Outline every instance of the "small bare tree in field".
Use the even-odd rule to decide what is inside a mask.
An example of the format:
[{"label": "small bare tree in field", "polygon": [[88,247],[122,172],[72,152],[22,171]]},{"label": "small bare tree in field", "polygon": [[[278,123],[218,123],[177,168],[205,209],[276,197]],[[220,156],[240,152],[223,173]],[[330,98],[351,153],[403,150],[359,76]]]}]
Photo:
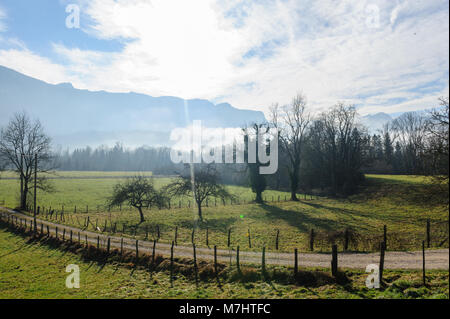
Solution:
[{"label": "small bare tree in field", "polygon": [[203,218],[202,213],[202,203],[209,197],[217,197],[223,200],[233,198],[233,196],[227,191],[223,185],[219,184],[218,179],[218,174],[214,167],[209,165],[202,169],[193,169],[193,174],[187,174],[179,176],[176,180],[165,187],[165,192],[171,196],[192,196],[198,208],[198,217],[201,222]]},{"label": "small bare tree in field", "polygon": [[43,173],[51,171],[50,163],[52,158],[50,141],[52,140],[45,133],[42,124],[37,120],[32,122],[26,113],[16,113],[5,128],[0,131],[0,158],[5,168],[13,167],[20,177],[21,182],[20,197],[20,209],[26,209],[28,196],[31,192],[34,181],[34,177],[38,176],[36,180],[37,188],[46,191],[50,191],[53,189],[44,175],[36,173]]},{"label": "small bare tree in field", "polygon": [[119,183],[114,186],[112,195],[108,200],[108,206],[110,207],[122,205],[124,203],[136,208],[139,212],[140,218],[140,223],[144,222],[145,220],[143,212],[143,208],[148,208],[154,206],[156,206],[160,208],[165,206],[166,198],[161,191],[156,190],[151,179],[141,176],[134,176],[136,177],[129,178],[123,183]]}]

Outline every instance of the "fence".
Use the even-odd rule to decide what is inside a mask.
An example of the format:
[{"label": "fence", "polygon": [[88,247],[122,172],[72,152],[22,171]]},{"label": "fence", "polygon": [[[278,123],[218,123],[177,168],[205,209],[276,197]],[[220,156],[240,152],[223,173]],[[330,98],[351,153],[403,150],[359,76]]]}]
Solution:
[{"label": "fence", "polygon": [[[108,212],[134,210],[134,207],[127,205],[122,205],[111,207],[109,207],[103,203],[94,205],[84,204],[70,206],[65,203],[60,203],[56,204],[52,203],[41,203],[39,204],[41,212],[50,212],[53,210],[58,211],[79,213],[100,212]],[[255,201],[255,198],[240,198],[224,200],[212,197],[214,198],[208,198],[202,203],[202,207],[234,206],[239,205],[249,204]],[[169,201],[164,209],[174,210],[179,209],[193,208],[196,203],[190,200],[172,200]],[[286,194],[281,195],[276,195],[264,196],[264,201],[269,203],[272,202],[285,202],[290,201],[290,195]],[[314,200],[320,198],[316,195],[304,193],[297,194],[297,197],[305,201]],[[7,204],[11,207],[18,203],[7,202],[3,198],[0,202],[0,205],[3,206]],[[148,209],[162,209],[157,207],[145,207]],[[31,210],[32,204],[26,209]]]},{"label": "fence", "polygon": [[[64,203],[56,204],[46,203],[40,203],[40,210],[45,213],[49,213],[52,211],[56,211],[80,213],[99,212],[130,211],[135,209],[134,207],[127,205],[122,205],[110,207],[104,204],[93,205],[85,204],[69,206]],[[242,198],[223,200],[215,198],[209,198],[202,203],[202,207],[217,207],[232,206],[250,204],[254,202],[255,198]],[[174,210],[179,209],[194,208],[196,204],[192,201],[188,200],[170,200],[164,209]],[[290,201],[290,196],[286,195],[265,196],[264,201],[269,203],[272,202],[286,202]],[[306,201],[316,200],[320,197],[312,194],[298,194],[299,198]],[[146,207],[146,209],[162,209],[157,207]],[[0,201],[1,205],[4,205],[4,200]]]},{"label": "fence", "polygon": [[[87,213],[79,214],[65,211],[64,207],[59,211],[50,208],[43,211],[38,207],[39,217],[45,220],[58,222],[101,233],[120,234],[141,239],[155,239],[169,243],[174,240],[175,244],[182,243],[195,243],[209,247],[212,243],[224,247],[229,247],[233,245],[247,245],[250,250],[260,249],[265,245],[269,250],[280,251],[286,251],[292,244],[288,245],[283,239],[283,233],[278,229],[272,229],[270,234],[265,228],[263,235],[250,228],[244,233],[233,228],[224,229],[212,228],[206,225],[197,225],[193,227],[182,225],[183,227],[163,225],[156,224],[150,221],[143,225],[130,223],[121,219],[117,216],[113,218],[104,216],[100,219],[94,214],[90,216],[88,208]],[[425,219],[419,227],[423,227],[423,234],[408,231],[400,232],[391,232],[388,224],[381,227],[378,234],[369,234],[349,228],[327,231],[310,229],[308,233],[301,233],[295,240],[304,251],[329,251],[333,243],[345,251],[378,251],[380,242],[385,241],[389,250],[398,250],[419,249],[422,241],[426,241],[427,248],[436,247],[448,247],[449,227],[448,221],[440,221]],[[215,242],[211,239],[215,237]]]},{"label": "fence", "polygon": [[[137,239],[133,239],[96,234],[92,232],[54,224],[40,220],[39,219],[35,225],[32,218],[20,215],[18,216],[8,213],[0,212],[0,219],[2,223],[6,223],[10,227],[14,227],[25,232],[27,231],[34,235],[45,236],[66,242],[73,243],[84,244],[86,248],[95,247],[102,250],[107,256],[111,254],[113,247],[116,253],[123,255],[126,251],[133,252],[137,264],[143,253],[151,256],[151,262],[154,263],[156,254],[165,255],[167,256],[170,248],[170,278],[172,283],[173,277],[174,258],[193,258],[193,264],[196,282],[198,281],[198,274],[197,253],[199,252],[205,258],[210,257],[209,259],[214,261],[214,273],[220,285],[218,265],[218,262],[229,262],[231,267],[235,267],[239,273],[241,269],[242,262],[257,264],[254,258],[257,254],[253,254],[253,259],[249,257],[250,252],[240,252],[240,247],[226,251],[217,249],[214,245],[213,255],[209,255],[205,254],[206,250],[196,247],[195,243],[192,244],[192,248],[186,247],[177,248],[174,241],[169,244],[157,243],[157,240],[149,241],[141,241]],[[330,249],[332,250],[330,267],[332,276],[336,278],[339,276],[339,257],[337,244],[333,244]],[[293,268],[294,279],[299,273],[298,251],[296,248],[292,254],[284,254],[287,258],[287,266]],[[385,241],[379,243],[380,252],[379,269],[380,282],[382,283],[386,245]],[[266,264],[274,263],[270,258],[266,258],[266,248],[264,245],[261,250],[260,261],[261,275],[266,276]],[[422,270],[423,284],[426,285],[425,253],[426,241],[422,241]]]}]

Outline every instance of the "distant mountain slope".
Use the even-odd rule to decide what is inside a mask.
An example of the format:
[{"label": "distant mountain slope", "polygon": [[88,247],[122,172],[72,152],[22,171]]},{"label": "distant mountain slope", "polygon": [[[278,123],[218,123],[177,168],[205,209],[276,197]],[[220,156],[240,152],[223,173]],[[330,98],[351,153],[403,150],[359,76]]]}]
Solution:
[{"label": "distant mountain slope", "polygon": [[69,83],[54,85],[29,77],[8,68],[0,66],[0,126],[5,125],[14,112],[24,110],[34,117],[39,118],[44,125],[49,134],[55,138],[55,142],[64,146],[73,146],[109,144],[113,141],[120,141],[128,145],[143,145],[167,144],[167,136],[171,129],[185,126],[188,118],[192,120],[201,120],[203,126],[212,127],[237,127],[254,122],[265,122],[264,112],[238,109],[226,103],[216,105],[206,100],[197,99],[185,100],[175,97],[154,97],[142,94],[132,93],[111,93],[103,91],[92,91],[76,89]]},{"label": "distant mountain slope", "polygon": [[378,133],[378,130],[382,130],[384,125],[393,120],[393,117],[392,117],[388,114],[381,112],[380,113],[372,114],[367,115],[360,118],[361,123],[367,127],[371,133]]}]

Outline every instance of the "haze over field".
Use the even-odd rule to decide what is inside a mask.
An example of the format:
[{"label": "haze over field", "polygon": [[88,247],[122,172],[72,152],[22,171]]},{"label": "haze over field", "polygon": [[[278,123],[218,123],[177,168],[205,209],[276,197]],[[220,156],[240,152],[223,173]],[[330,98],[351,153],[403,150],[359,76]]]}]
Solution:
[{"label": "haze over field", "polygon": [[103,91],[92,91],[75,89],[70,83],[55,85],[50,84],[26,76],[7,68],[0,66],[0,125],[5,125],[10,117],[17,111],[25,110],[32,116],[40,119],[54,139],[55,143],[70,147],[90,145],[94,146],[102,144],[111,145],[119,141],[130,147],[145,145],[169,145],[169,135],[171,130],[177,127],[186,127],[193,119],[202,121],[202,125],[208,127],[241,127],[252,122],[265,122],[264,114],[259,111],[243,110],[237,109],[227,103],[215,105],[207,100],[185,100],[175,97],[155,97],[134,93],[110,93]]}]

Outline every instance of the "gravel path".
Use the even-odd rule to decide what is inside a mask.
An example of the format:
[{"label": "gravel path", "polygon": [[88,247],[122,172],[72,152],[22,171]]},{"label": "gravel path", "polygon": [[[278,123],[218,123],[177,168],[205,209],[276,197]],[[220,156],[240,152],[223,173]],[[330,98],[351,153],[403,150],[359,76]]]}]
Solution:
[{"label": "gravel path", "polygon": [[[136,240],[126,237],[110,236],[43,220],[37,218],[38,232],[43,224],[44,233],[47,233],[47,225],[51,234],[55,235],[58,227],[58,236],[61,237],[65,228],[66,239],[68,240],[72,230],[74,241],[78,241],[79,233],[83,244],[87,238],[89,243],[96,245],[98,239],[101,247],[106,247],[107,238],[110,237],[111,247],[120,249],[123,239],[123,250],[136,251]],[[405,252],[387,251],[385,255],[385,269],[422,269],[422,251]],[[339,268],[365,269],[368,264],[379,264],[379,253],[349,253],[339,252],[338,256]],[[426,268],[449,270],[449,249],[426,250]],[[331,253],[298,253],[299,266],[308,267],[330,267],[331,261]],[[270,252],[266,252],[266,265],[277,265],[294,266],[294,254]],[[29,228],[33,218],[23,214],[0,206],[2,220],[13,220],[19,223],[22,218],[22,225],[26,222]],[[261,264],[261,252],[240,251],[240,263]],[[234,264],[236,259],[236,250],[217,249],[217,261]],[[174,257],[192,258],[193,250],[191,246],[174,246]],[[214,248],[203,248],[197,247],[197,259],[214,260]],[[156,247],[156,253],[165,256],[170,256],[171,244],[157,242]],[[152,241],[139,240],[139,253],[152,253],[153,245]]]}]

